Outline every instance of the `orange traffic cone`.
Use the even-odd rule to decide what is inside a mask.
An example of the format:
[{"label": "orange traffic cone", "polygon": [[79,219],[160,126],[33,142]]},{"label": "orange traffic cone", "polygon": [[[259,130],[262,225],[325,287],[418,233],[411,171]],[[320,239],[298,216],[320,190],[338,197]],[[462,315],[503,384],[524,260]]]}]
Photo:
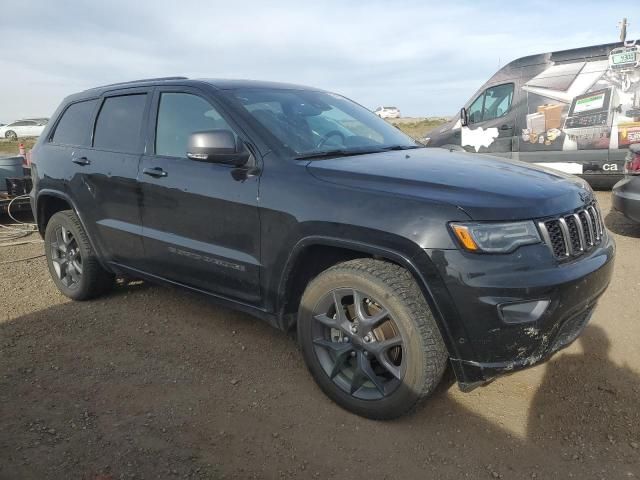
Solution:
[{"label": "orange traffic cone", "polygon": [[25,148],[23,143],[20,143],[19,146],[19,155],[25,157],[26,153],[25,152]]}]

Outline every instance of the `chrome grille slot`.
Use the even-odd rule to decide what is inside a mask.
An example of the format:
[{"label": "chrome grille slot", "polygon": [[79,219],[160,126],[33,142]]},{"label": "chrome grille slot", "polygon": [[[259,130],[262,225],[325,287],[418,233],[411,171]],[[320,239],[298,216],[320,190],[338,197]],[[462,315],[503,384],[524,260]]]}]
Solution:
[{"label": "chrome grille slot", "polygon": [[598,206],[594,203],[572,214],[538,222],[538,227],[544,241],[557,259],[565,259],[579,256],[601,243],[604,233],[604,225]]},{"label": "chrome grille slot", "polygon": [[582,224],[582,228],[585,235],[586,246],[589,247],[593,246],[595,241],[592,229],[592,221],[590,215],[586,211],[582,211],[578,213]]},{"label": "chrome grille slot", "polygon": [[568,228],[569,238],[570,247],[573,254],[583,251],[582,241],[581,239],[583,235],[582,230],[582,226],[577,223],[575,217],[572,215],[564,218]]}]

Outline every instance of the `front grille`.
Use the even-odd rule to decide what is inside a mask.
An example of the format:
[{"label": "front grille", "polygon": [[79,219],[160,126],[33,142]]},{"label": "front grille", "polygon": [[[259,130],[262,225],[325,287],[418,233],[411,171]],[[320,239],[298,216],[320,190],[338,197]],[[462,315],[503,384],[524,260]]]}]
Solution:
[{"label": "front grille", "polygon": [[603,220],[596,203],[594,203],[579,211],[572,214],[538,222],[538,226],[545,242],[553,253],[554,257],[561,259],[567,259],[579,256],[590,250],[601,243],[604,232]]}]

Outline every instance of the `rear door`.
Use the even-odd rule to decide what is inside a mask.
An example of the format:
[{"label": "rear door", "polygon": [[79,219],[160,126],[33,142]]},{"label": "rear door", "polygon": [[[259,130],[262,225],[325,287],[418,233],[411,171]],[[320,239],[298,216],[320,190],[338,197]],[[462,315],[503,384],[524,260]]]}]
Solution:
[{"label": "rear door", "polygon": [[25,136],[38,136],[41,132],[41,130],[36,121],[26,121],[25,129],[27,133],[25,133]]},{"label": "rear door", "polygon": [[106,261],[133,267],[139,267],[143,252],[141,235],[140,192],[137,182],[139,164],[144,146],[143,129],[151,99],[150,89],[136,88],[109,92],[99,99],[92,136],[92,147],[87,149],[71,149],[69,158],[76,166],[76,173],[70,181],[70,190],[79,208],[84,212],[85,220],[95,231],[94,240]]},{"label": "rear door", "polygon": [[491,86],[484,90],[471,104],[467,109],[468,117],[468,126],[461,128],[461,145],[466,151],[485,153],[511,158],[514,144],[516,113],[512,107],[514,98],[514,83],[509,82]]},{"label": "rear door", "polygon": [[259,282],[259,267],[260,229],[257,204],[259,176],[238,175],[240,169],[227,165],[190,160],[185,156],[188,136],[193,132],[217,129],[227,129],[242,137],[242,133],[232,119],[224,114],[213,98],[197,90],[185,87],[165,87],[156,89],[149,125],[147,153],[143,157],[139,177],[142,193],[142,213],[146,272],[188,286],[250,303],[257,303],[260,297]]}]

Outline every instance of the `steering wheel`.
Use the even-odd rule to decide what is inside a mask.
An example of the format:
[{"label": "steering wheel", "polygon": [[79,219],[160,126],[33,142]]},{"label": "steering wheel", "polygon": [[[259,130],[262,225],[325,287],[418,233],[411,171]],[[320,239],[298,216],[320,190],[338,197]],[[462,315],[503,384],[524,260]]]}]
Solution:
[{"label": "steering wheel", "polygon": [[344,145],[345,138],[344,134],[341,132],[337,130],[331,130],[325,134],[317,145],[316,148],[320,148],[324,146],[330,138],[335,136],[341,138]]}]

